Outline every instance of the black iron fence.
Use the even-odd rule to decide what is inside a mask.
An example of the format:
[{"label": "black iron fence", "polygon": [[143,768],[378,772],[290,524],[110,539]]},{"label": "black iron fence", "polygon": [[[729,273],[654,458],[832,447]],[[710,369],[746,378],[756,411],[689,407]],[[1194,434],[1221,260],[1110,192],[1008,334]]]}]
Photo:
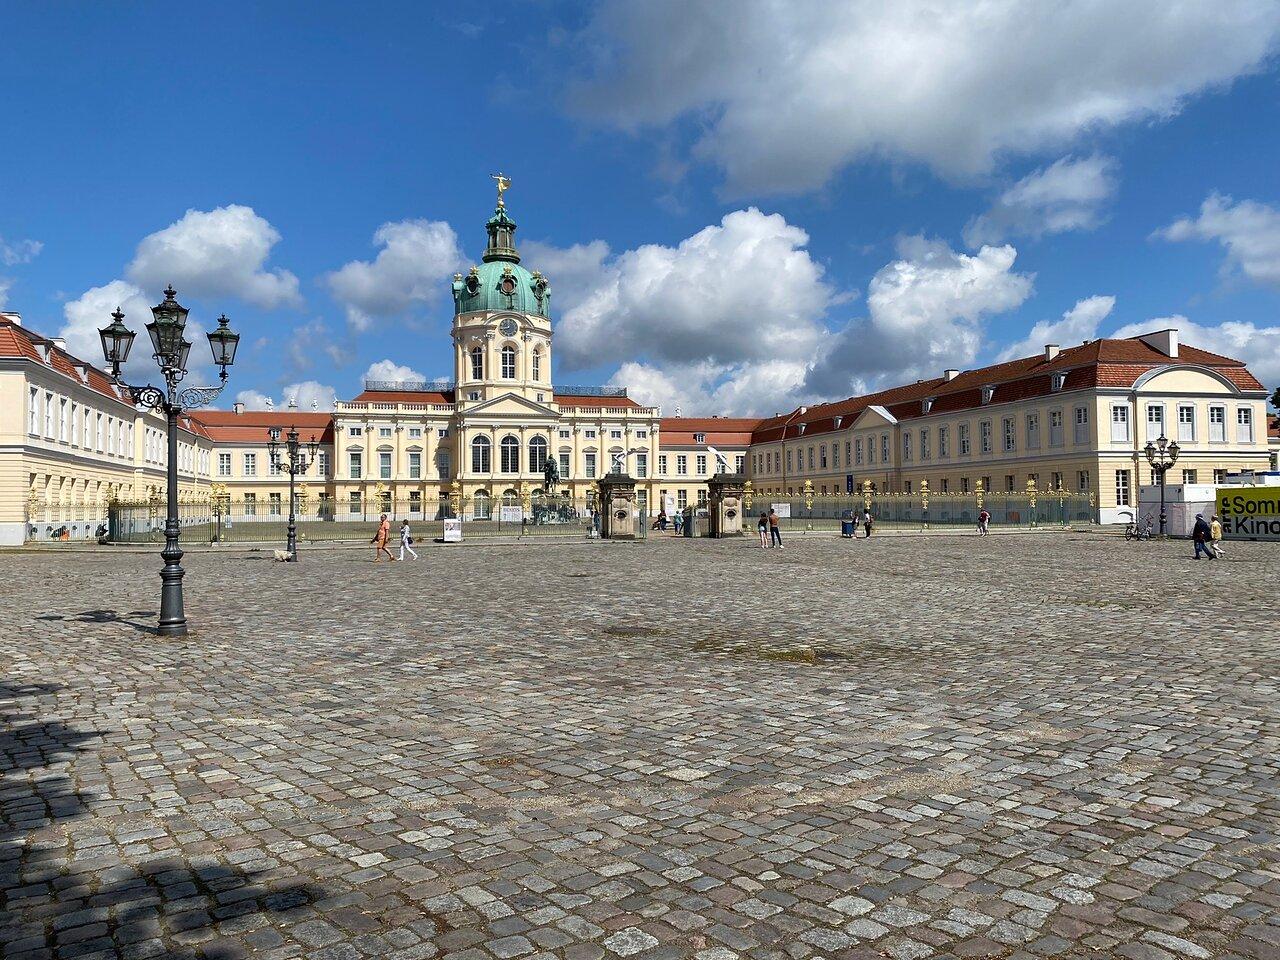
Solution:
[{"label": "black iron fence", "polygon": [[1096,522],[1096,509],[1090,495],[1051,491],[1035,493],[985,493],[980,497],[974,493],[887,494],[878,493],[843,496],[777,497],[754,495],[745,517],[746,524],[753,529],[760,514],[774,507],[781,516],[780,525],[786,530],[838,531],[843,520],[854,519],[861,524],[865,510],[870,510],[875,526],[883,528],[912,529],[976,526],[983,510],[989,513],[991,527],[1061,526]]},{"label": "black iron fence", "polygon": [[[465,497],[434,500],[377,500],[357,502],[299,501],[294,514],[299,543],[336,541],[367,542],[373,537],[384,511],[392,523],[395,541],[402,521],[408,520],[415,541],[443,538],[446,519],[461,519],[464,538],[554,536],[588,538],[597,522],[591,500],[556,497],[533,498],[529,503]],[[188,542],[229,543],[285,543],[289,509],[286,501],[229,500],[178,505],[183,539]],[[108,509],[109,539],[116,543],[163,542],[165,508],[162,502],[114,502]],[[643,511],[637,513],[641,529],[645,528]]]}]

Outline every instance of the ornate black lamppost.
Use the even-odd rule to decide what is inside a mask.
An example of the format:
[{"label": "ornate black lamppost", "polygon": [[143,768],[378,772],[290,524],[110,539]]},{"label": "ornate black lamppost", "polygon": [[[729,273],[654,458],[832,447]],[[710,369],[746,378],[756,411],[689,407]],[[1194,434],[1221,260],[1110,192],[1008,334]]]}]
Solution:
[{"label": "ornate black lamppost", "polygon": [[290,562],[297,562],[298,558],[297,552],[294,489],[296,476],[306,471],[309,461],[313,461],[318,453],[319,443],[313,435],[303,453],[296,427],[291,427],[285,438],[283,449],[288,458],[287,462],[282,458],[281,431],[279,427],[271,427],[268,431],[268,450],[271,463],[276,469],[286,471],[289,476],[289,509],[287,533],[287,550]]},{"label": "ornate black lamppost", "polygon": [[1160,489],[1159,535],[1163,539],[1166,534],[1165,473],[1177,462],[1180,450],[1176,442],[1170,443],[1162,433],[1154,443],[1150,441],[1145,445],[1145,454],[1153,472],[1157,476]]},{"label": "ornate black lamppost", "polygon": [[145,325],[166,387],[151,386],[135,387],[122,383],[119,375],[136,335],[123,324],[124,315],[119,308],[112,315],[112,323],[99,331],[105,358],[111,366],[113,381],[127,391],[133,405],[163,412],[167,419],[167,512],[164,548],[161,555],[165,562],[161,571],[162,589],[158,632],[163,635],[182,636],[187,634],[182,587],[184,572],[180,562],[184,554],[179,545],[180,527],[178,513],[178,420],[184,409],[208,404],[222,392],[227,378],[227,369],[233,362],[240,335],[231,330],[226,316],[219,317],[217,329],[207,334],[215,364],[219,365],[222,384],[218,386],[177,388],[187,372],[187,361],[192,344],[185,339],[184,332],[189,311],[176,301],[176,293],[170,285],[165,291],[165,301],[152,308],[153,320]]}]

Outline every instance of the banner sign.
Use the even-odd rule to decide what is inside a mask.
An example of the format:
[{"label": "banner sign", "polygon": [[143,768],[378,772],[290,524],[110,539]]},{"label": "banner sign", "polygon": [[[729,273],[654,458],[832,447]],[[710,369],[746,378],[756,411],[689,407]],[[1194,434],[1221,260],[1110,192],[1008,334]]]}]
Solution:
[{"label": "banner sign", "polygon": [[791,505],[788,501],[783,503],[775,503],[771,504],[772,510],[781,518],[790,518],[791,514]]},{"label": "banner sign", "polygon": [[524,519],[523,514],[523,507],[519,505],[502,505],[500,508],[500,522],[507,523],[519,523]]},{"label": "banner sign", "polygon": [[1238,539],[1280,540],[1280,487],[1254,487],[1250,488],[1218,488],[1217,493],[1217,509],[1225,538]]}]

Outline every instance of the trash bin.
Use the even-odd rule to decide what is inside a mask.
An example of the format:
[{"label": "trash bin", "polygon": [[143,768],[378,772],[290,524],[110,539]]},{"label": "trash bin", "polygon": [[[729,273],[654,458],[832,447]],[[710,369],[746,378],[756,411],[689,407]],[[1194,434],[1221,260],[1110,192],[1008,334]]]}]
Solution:
[{"label": "trash bin", "polygon": [[695,534],[695,512],[693,508],[689,507],[684,510],[683,515],[684,520],[683,529],[683,536],[687,538],[693,538]]}]

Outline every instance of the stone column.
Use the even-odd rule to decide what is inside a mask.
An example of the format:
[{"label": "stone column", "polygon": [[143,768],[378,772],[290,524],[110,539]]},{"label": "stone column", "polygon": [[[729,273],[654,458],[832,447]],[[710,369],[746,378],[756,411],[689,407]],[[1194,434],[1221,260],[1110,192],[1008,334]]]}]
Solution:
[{"label": "stone column", "polygon": [[637,536],[635,515],[635,480],[626,473],[607,473],[599,480],[601,521],[601,534],[604,538],[618,540],[634,540]]},{"label": "stone column", "polygon": [[714,538],[734,537],[743,535],[743,495],[745,487],[745,478],[743,474],[735,473],[717,473],[708,479],[710,534]]}]

